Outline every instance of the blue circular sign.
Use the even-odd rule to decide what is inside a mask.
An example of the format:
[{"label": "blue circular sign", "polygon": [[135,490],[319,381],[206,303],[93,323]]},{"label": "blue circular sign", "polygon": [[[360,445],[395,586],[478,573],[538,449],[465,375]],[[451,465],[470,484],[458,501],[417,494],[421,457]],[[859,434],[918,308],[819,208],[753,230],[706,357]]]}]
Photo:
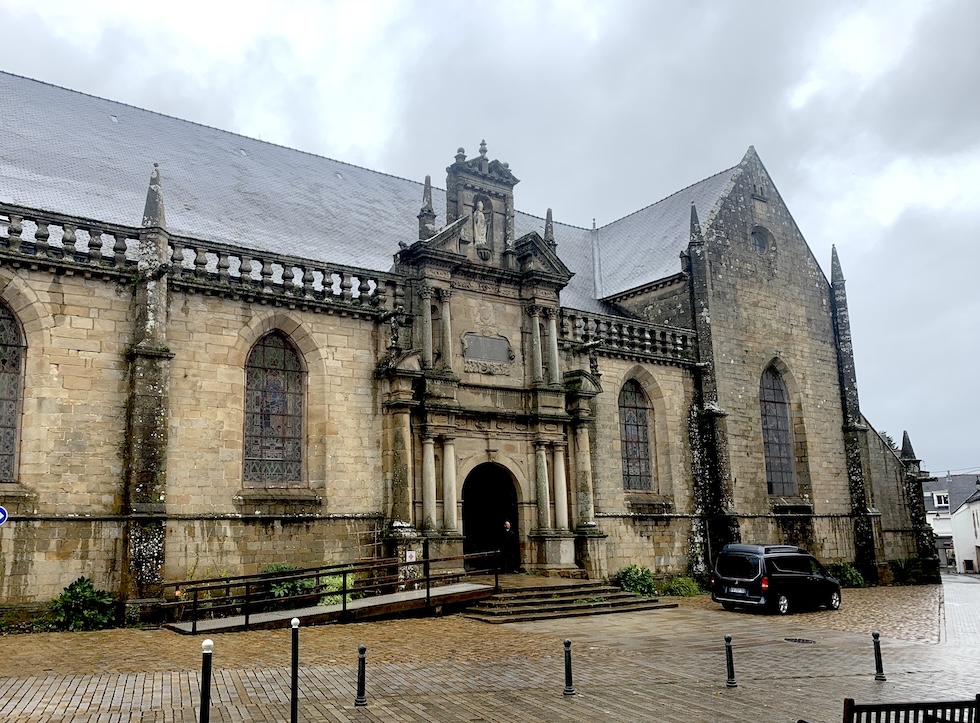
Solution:
[{"label": "blue circular sign", "polygon": [[0,526],[6,521],[8,517],[8,513],[4,507],[0,506]]}]

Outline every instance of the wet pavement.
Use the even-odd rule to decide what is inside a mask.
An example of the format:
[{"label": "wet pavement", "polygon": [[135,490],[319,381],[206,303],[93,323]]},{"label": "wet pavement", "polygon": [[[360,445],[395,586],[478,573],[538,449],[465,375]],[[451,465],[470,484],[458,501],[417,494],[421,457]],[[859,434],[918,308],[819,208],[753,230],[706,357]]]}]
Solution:
[{"label": "wet pavement", "polygon": [[[972,698],[980,689],[980,577],[950,575],[938,586],[845,590],[842,610],[808,612],[782,618],[752,613],[728,613],[705,598],[681,599],[677,609],[490,626],[458,616],[312,627],[300,630],[299,721],[663,721],[840,721],[844,696],[863,702]],[[125,629],[89,633],[10,635],[0,638],[0,720],[35,722],[85,721],[95,723],[199,721],[201,637],[180,636],[169,631]],[[211,721],[289,721],[290,632],[283,630],[214,635]],[[367,707],[355,708],[357,645],[367,645]],[[572,639],[575,696],[564,696],[563,645],[564,638]],[[880,630],[886,682],[875,681],[871,630]],[[727,688],[724,637],[732,634],[737,687]]]}]

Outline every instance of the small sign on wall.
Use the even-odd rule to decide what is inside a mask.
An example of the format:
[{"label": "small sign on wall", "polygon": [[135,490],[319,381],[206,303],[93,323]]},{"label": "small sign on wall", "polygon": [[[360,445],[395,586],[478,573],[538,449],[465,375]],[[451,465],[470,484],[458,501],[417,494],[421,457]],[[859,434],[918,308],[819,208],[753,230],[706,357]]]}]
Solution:
[{"label": "small sign on wall", "polygon": [[413,550],[407,550],[405,553],[405,561],[408,563],[412,563],[416,562],[416,552]]}]

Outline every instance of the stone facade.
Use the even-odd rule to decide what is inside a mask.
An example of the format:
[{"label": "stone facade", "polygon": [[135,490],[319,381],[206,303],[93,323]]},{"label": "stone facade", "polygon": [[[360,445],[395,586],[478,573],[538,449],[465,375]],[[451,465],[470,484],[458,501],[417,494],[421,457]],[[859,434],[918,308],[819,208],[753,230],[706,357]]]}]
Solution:
[{"label": "stone facade", "polygon": [[[495,549],[504,518],[517,528],[522,567],[545,574],[607,576],[634,562],[661,572],[705,572],[720,545],[735,540],[800,544],[827,561],[852,561],[872,575],[888,561],[920,557],[930,566],[917,459],[888,449],[860,414],[840,262],[828,281],[752,148],[738,165],[650,208],[602,229],[577,229],[515,212],[515,175],[482,148],[471,160],[461,148],[448,168],[445,193],[425,182],[417,219],[388,210],[383,199],[353,220],[402,239],[385,263],[352,264],[351,239],[303,253],[272,237],[268,249],[175,229],[188,202],[173,211],[167,168],[153,168],[141,225],[127,226],[111,216],[101,219],[58,209],[0,202],[0,297],[23,335],[13,477],[0,481],[0,500],[11,516],[0,529],[0,600],[9,603],[43,602],[81,574],[124,597],[154,595],[162,581],[256,572],[272,562],[306,566],[416,552],[424,539],[441,555]],[[759,382],[768,369],[785,388],[787,471],[776,493]],[[282,381],[278,366],[256,367],[255,349],[270,334],[282,342],[302,390],[290,399],[250,385],[249,378]],[[415,184],[336,164],[335,176],[389,184],[388,195]],[[634,276],[599,271],[617,252],[637,260]],[[627,388],[640,402],[636,412],[620,410]],[[174,192],[179,197],[193,180],[175,173]],[[342,238],[347,226],[340,220],[323,237]],[[290,150],[264,147],[288,166]],[[446,215],[436,214],[433,197],[445,198]],[[183,121],[167,121],[178,144]],[[298,449],[290,473],[279,462]]]}]

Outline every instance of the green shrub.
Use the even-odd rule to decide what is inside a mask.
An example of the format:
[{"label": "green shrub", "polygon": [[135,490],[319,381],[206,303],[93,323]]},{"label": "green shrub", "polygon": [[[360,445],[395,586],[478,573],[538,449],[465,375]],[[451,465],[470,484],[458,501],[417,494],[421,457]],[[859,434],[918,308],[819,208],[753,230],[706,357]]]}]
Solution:
[{"label": "green shrub", "polygon": [[657,596],[657,591],[652,572],[648,568],[633,564],[622,569],[617,573],[616,580],[618,584],[622,589],[632,593],[644,596]]},{"label": "green shrub", "polygon": [[829,573],[839,581],[842,587],[847,588],[858,588],[865,587],[866,583],[862,575],[851,563],[845,562],[831,563],[827,568]]},{"label": "green shrub", "polygon": [[116,604],[109,592],[95,589],[89,578],[80,577],[64,589],[62,593],[51,602],[51,612],[54,623],[59,629],[73,631],[104,629],[113,624]]},{"label": "green shrub", "polygon": [[[342,592],[344,581],[344,576],[339,575],[321,578],[321,591],[329,594],[322,594],[317,604],[324,605],[341,604],[343,596]],[[354,585],[355,578],[353,573],[346,573],[346,584],[348,592],[346,599],[347,603],[352,600],[352,596],[350,592]]]},{"label": "green shrub", "polygon": [[[311,578],[279,581],[270,583],[269,590],[274,598],[284,598],[302,595],[311,592],[315,586],[315,580]],[[276,563],[262,568],[260,572],[264,574],[286,574],[298,571],[300,569],[292,564]]]},{"label": "green shrub", "polygon": [[[270,585],[272,596],[276,598],[285,598],[307,594],[314,594],[317,590],[317,577],[297,579],[275,582]],[[318,605],[340,604],[343,597],[341,593],[344,583],[344,575],[326,575],[319,578],[321,597],[317,600]],[[289,564],[278,563],[263,567],[261,573],[280,573],[285,574],[297,571],[301,569]],[[353,573],[346,573],[347,590],[352,590],[355,580]],[[348,591],[347,603],[351,601],[352,597]]]},{"label": "green shrub", "polygon": [[661,594],[668,596],[693,597],[701,594],[704,592],[695,580],[686,576],[675,576],[667,579],[663,582]]}]

